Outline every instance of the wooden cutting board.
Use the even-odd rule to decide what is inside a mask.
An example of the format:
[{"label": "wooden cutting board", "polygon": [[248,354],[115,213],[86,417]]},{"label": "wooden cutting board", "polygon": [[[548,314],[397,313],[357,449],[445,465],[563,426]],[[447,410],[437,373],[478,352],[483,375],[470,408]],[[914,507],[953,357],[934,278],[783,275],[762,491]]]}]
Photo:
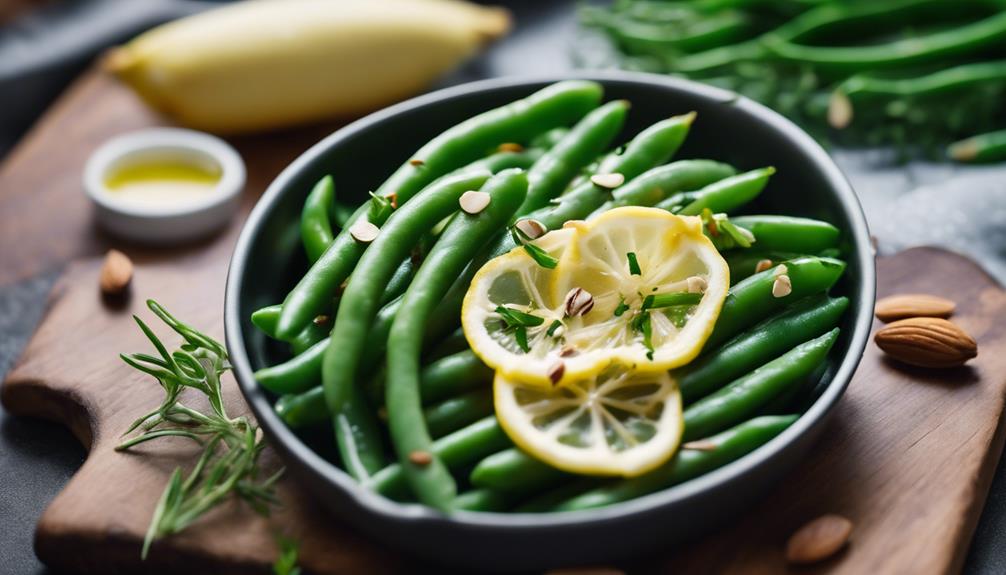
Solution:
[{"label": "wooden cutting board", "polygon": [[[204,571],[218,573],[266,573],[276,554],[275,535],[280,532],[301,541],[302,565],[315,573],[410,572],[430,567],[353,532],[338,519],[326,515],[293,479],[282,480],[278,492],[285,505],[269,521],[235,505],[225,506],[183,534],[156,545],[146,563],[139,563],[140,543],[151,512],[174,466],[191,462],[195,451],[183,441],[165,440],[128,455],[112,451],[130,420],[160,402],[160,387],[118,361],[118,352],[147,350],[148,345],[130,318],[131,312],[150,317],[142,301],[152,296],[181,318],[221,338],[223,281],[239,221],[214,239],[176,250],[146,250],[120,244],[94,231],[78,180],[85,156],[105,138],[129,129],[162,123],[116,83],[93,72],[79,80],[0,168],[0,241],[4,256],[0,285],[71,261],[53,292],[45,319],[1,389],[3,405],[15,414],[49,418],[66,424],[90,450],[86,463],[39,519],[35,549],[42,561],[55,568],[87,573]],[[727,526],[686,548],[629,560],[620,566],[639,571],[785,573],[782,551],[787,536],[803,522],[827,511],[850,517],[856,525],[851,546],[837,558],[808,571],[831,573],[952,573],[960,570],[1003,445],[1002,417],[1006,387],[1006,294],[974,262],[938,249],[915,249],[878,261],[879,295],[919,290],[945,296],[961,303],[954,320],[978,339],[980,356],[966,367],[949,371],[906,370],[885,359],[872,344],[825,434],[808,459],[762,503]],[[246,210],[283,165],[332,127],[234,141],[249,166]],[[138,263],[131,302],[119,309],[104,307],[97,291],[98,255],[111,244],[124,250]],[[225,382],[231,413],[245,411],[232,379]]]}]

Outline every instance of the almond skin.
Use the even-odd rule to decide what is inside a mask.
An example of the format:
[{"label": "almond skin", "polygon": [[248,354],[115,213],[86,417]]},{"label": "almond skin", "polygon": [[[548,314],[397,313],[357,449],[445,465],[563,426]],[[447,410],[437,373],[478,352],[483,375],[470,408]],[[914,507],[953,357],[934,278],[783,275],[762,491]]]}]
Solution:
[{"label": "almond skin", "polygon": [[893,322],[878,331],[874,338],[875,342],[881,349],[894,358],[905,363],[922,367],[939,368],[956,367],[977,356],[977,345],[974,339],[957,326],[946,319],[925,317],[914,317]]},{"label": "almond skin", "polygon": [[827,514],[813,520],[803,526],[792,535],[788,540],[785,553],[787,561],[798,564],[814,563],[831,557],[845,545],[851,535],[853,524],[846,518],[839,515]]},{"label": "almond skin", "polygon": [[133,263],[126,255],[119,251],[112,249],[106,254],[100,271],[99,280],[100,289],[102,293],[108,296],[113,296],[121,294],[125,292],[129,285],[133,274]]},{"label": "almond skin", "polygon": [[947,318],[951,316],[955,310],[956,305],[953,301],[940,297],[924,294],[900,294],[883,298],[876,303],[875,314],[879,320],[886,323],[897,320],[914,317],[930,317]]}]

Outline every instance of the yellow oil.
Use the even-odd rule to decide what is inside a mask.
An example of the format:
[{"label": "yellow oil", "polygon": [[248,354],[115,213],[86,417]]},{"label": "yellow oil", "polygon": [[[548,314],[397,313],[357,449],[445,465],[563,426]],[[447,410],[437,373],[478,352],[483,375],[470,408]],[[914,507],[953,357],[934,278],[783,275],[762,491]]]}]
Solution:
[{"label": "yellow oil", "polygon": [[221,178],[220,166],[212,163],[188,161],[180,158],[158,158],[154,157],[126,163],[115,167],[106,174],[104,183],[109,192],[122,202],[140,207],[155,208],[177,208],[198,203],[211,195]]}]

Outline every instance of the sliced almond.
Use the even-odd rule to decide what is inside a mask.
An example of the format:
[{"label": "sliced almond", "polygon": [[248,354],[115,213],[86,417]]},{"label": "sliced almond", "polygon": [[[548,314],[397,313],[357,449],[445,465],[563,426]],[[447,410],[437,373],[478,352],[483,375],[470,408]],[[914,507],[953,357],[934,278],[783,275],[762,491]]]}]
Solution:
[{"label": "sliced almond", "polygon": [[420,159],[409,159],[409,164],[415,167],[420,167],[425,165],[424,161]]},{"label": "sliced almond", "polygon": [[883,298],[876,303],[875,310],[876,317],[884,323],[912,317],[933,317],[946,318],[951,316],[955,310],[956,305],[953,301],[936,296],[924,294],[900,294]]},{"label": "sliced almond", "polygon": [[361,218],[354,223],[349,229],[351,236],[358,241],[364,243],[370,243],[376,239],[380,231],[378,227],[365,219]]},{"label": "sliced almond", "polygon": [[621,186],[625,181],[624,175],[619,173],[610,173],[606,174],[593,174],[590,179],[592,183],[600,187],[611,189]]},{"label": "sliced almond", "polygon": [[411,463],[418,465],[423,466],[429,465],[433,460],[432,456],[429,452],[423,451],[414,451],[408,454],[410,455],[408,457]]},{"label": "sliced almond", "polygon": [[524,150],[523,146],[517,143],[511,142],[507,142],[499,145],[497,149],[498,152],[518,153]]},{"label": "sliced almond", "polygon": [[788,274],[788,267],[784,264],[778,264],[773,271],[773,275],[777,277]]},{"label": "sliced almond", "polygon": [[565,364],[562,360],[558,361],[549,368],[547,374],[551,382],[555,384],[562,380],[565,372]]},{"label": "sliced almond", "polygon": [[312,323],[317,326],[322,326],[330,322],[331,320],[330,316],[324,314],[320,314],[313,319]]},{"label": "sliced almond", "polygon": [[772,260],[768,259],[763,259],[758,261],[755,267],[755,273],[759,273],[769,269],[773,266]]},{"label": "sliced almond", "polygon": [[977,342],[956,325],[946,319],[925,317],[914,317],[893,322],[877,331],[874,337],[875,343],[890,356],[902,362],[912,365],[931,368],[946,368],[959,366],[978,355]]},{"label": "sliced almond", "polygon": [[111,296],[122,294],[128,287],[132,279],[134,267],[132,261],[123,253],[112,248],[105,256],[99,275],[99,283],[101,292],[106,295]]},{"label": "sliced almond", "polygon": [[707,281],[703,278],[699,276],[692,276],[687,278],[686,283],[688,293],[704,293],[707,287]]},{"label": "sliced almond", "polygon": [[460,197],[459,202],[461,209],[467,213],[472,215],[477,214],[484,210],[489,204],[491,200],[489,193],[478,191],[466,191]]},{"label": "sliced almond", "polygon": [[786,297],[792,293],[792,285],[790,277],[787,275],[780,275],[775,277],[772,287],[772,293],[773,297],[778,298]]},{"label": "sliced almond", "polygon": [[537,220],[528,218],[527,218],[516,221],[515,227],[523,234],[527,237],[532,240],[539,238],[547,232],[546,226]]},{"label": "sliced almond", "polygon": [[684,443],[681,446],[682,449],[702,451],[714,451],[719,447],[716,443],[707,439],[703,439]]},{"label": "sliced almond", "polygon": [[785,553],[787,561],[798,564],[805,564],[819,562],[832,556],[846,545],[852,532],[853,526],[852,522],[846,518],[836,514],[826,514],[811,521],[800,528],[788,540]]}]

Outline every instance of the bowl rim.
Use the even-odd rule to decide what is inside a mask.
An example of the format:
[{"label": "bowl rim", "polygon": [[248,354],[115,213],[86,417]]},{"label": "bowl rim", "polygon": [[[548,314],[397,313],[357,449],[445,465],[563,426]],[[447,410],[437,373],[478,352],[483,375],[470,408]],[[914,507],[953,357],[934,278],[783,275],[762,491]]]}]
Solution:
[{"label": "bowl rim", "polygon": [[[875,300],[875,268],[871,242],[863,209],[849,182],[824,149],[803,130],[777,112],[736,93],[684,79],[639,72],[585,70],[567,73],[495,78],[461,84],[428,93],[385,108],[342,127],[305,151],[274,179],[250,213],[235,244],[225,287],[225,338],[236,379],[244,397],[271,438],[282,445],[282,450],[342,494],[354,505],[393,521],[449,523],[474,529],[550,529],[617,521],[686,500],[742,477],[779,455],[825,417],[845,391],[863,355],[872,325],[872,304]],[[612,506],[576,511],[540,513],[510,513],[455,511],[449,515],[416,503],[398,503],[373,492],[315,452],[280,420],[267,396],[255,382],[243,338],[238,301],[249,249],[268,213],[289,184],[301,170],[336,143],[395,116],[438,102],[506,88],[526,87],[530,90],[563,80],[654,84],[739,107],[807,152],[817,170],[828,180],[842,209],[848,214],[851,228],[847,232],[857,250],[854,255],[861,271],[861,280],[850,295],[863,303],[850,331],[848,350],[821,396],[786,430],[754,451],[718,469],[681,484]]]}]

